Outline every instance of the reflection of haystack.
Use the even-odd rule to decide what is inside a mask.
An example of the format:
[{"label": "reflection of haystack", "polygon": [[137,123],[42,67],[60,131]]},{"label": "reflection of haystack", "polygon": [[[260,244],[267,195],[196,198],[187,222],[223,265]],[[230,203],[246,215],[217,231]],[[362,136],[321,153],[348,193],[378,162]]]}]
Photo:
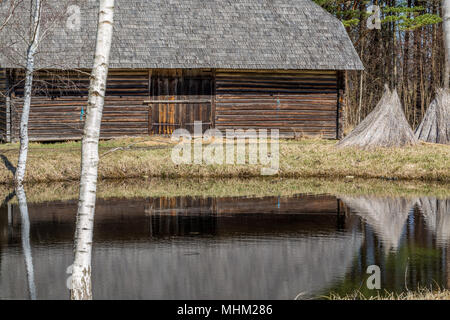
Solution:
[{"label": "reflection of haystack", "polygon": [[341,200],[354,212],[359,216],[364,219],[365,222],[372,227],[374,231],[380,238],[386,247],[386,252],[390,250],[397,250],[409,213],[415,202],[406,199],[398,198],[380,198],[358,197],[342,197]]},{"label": "reflection of haystack", "polygon": [[422,122],[416,131],[416,137],[420,140],[431,143],[450,144],[450,91],[441,89],[437,93],[436,99],[432,102],[427,111]]},{"label": "reflection of haystack", "polygon": [[446,200],[439,200],[435,198],[422,198],[418,201],[418,205],[424,217],[429,229],[431,229],[434,233],[436,235],[437,241],[445,244],[450,241],[450,199]]},{"label": "reflection of haystack", "polygon": [[350,134],[337,144],[338,147],[356,147],[363,148],[386,147],[399,147],[416,144],[417,140],[406,118],[402,109],[401,102],[395,89],[392,93],[386,85],[383,97],[375,108]]}]

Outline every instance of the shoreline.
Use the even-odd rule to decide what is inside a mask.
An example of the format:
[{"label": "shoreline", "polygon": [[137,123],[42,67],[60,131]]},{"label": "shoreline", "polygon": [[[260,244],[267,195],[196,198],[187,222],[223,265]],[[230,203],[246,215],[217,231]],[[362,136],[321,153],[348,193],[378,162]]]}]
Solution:
[{"label": "shoreline", "polygon": [[[340,149],[334,148],[336,141],[313,139],[309,140],[280,140],[280,168],[278,174],[268,177],[275,179],[283,178],[308,179],[312,178],[343,179],[350,177],[356,179],[376,179],[384,181],[429,182],[450,183],[450,146],[424,143],[417,146],[401,148],[382,148],[371,150],[361,150],[353,148]],[[238,165],[174,164],[171,158],[171,152],[174,145],[169,139],[147,137],[122,139],[100,142],[99,180],[116,180],[146,178],[165,178],[178,179],[182,178],[201,179],[236,178],[261,178],[261,170],[267,166],[259,165]],[[80,173],[80,142],[68,142],[55,144],[40,144],[34,143],[30,145],[25,184],[78,181]],[[13,185],[13,174],[17,159],[18,144],[0,145],[1,168],[0,173],[0,184]]]},{"label": "shoreline", "polygon": [[[424,197],[431,197],[439,199],[445,199],[450,198],[450,184],[436,183],[390,181],[357,179],[347,180],[319,179],[282,179],[252,178],[248,179],[155,179],[102,180],[98,182],[97,195],[99,199],[131,199],[165,197],[171,198],[178,197],[206,198],[241,197],[250,197],[259,198],[275,196],[288,197],[299,195],[330,195],[338,197],[343,196],[367,196],[383,198],[395,198],[399,197],[413,199]],[[28,203],[37,203],[57,201],[74,201],[78,200],[79,182],[59,182],[57,183],[50,183],[30,184],[25,186]],[[0,203],[14,201],[14,186],[0,185]]]}]

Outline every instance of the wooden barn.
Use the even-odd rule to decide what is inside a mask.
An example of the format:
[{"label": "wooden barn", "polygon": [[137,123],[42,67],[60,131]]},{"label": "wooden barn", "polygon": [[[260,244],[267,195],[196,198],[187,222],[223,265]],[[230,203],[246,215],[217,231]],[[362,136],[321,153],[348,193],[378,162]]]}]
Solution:
[{"label": "wooden barn", "polygon": [[[335,139],[342,136],[344,73],[348,70],[362,70],[363,66],[341,22],[310,0],[182,0],[162,1],[116,0],[114,37],[101,134],[103,138],[168,134],[179,128],[193,129],[194,121],[202,121],[205,129],[278,129],[283,136],[319,135],[325,138]],[[79,25],[71,26],[62,20],[59,27],[50,29],[40,45],[36,60],[36,68],[29,127],[30,139],[36,141],[72,140],[81,138],[89,83],[89,69],[92,65],[98,12],[95,1],[82,2]],[[4,42],[15,40],[15,45],[0,51],[0,141],[17,141],[19,137],[19,122],[23,101],[24,61],[16,61],[13,50],[25,50],[13,28],[5,28],[2,35]],[[55,9],[69,5],[70,1],[54,1]]]}]

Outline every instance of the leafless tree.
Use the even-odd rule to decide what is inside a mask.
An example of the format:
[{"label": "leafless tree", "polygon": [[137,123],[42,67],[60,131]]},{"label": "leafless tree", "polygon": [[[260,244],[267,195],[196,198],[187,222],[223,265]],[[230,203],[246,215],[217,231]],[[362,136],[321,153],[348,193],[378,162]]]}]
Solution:
[{"label": "leafless tree", "polygon": [[81,175],[75,239],[75,258],[73,266],[72,280],[71,299],[76,300],[92,300],[91,271],[91,257],[95,206],[99,157],[98,152],[98,145],[100,134],[100,129],[104,103],[111,45],[112,41],[114,9],[114,0],[100,0],[97,37],[93,69],[92,70],[89,94],[82,144]]},{"label": "leafless tree", "polygon": [[[87,0],[56,1],[52,0],[32,0],[28,1],[20,0],[0,0],[0,54],[18,68],[26,71],[23,79],[13,84],[10,90],[23,84],[23,102],[20,123],[20,147],[18,163],[15,176],[16,185],[22,184],[25,178],[26,164],[28,152],[28,122],[33,95],[38,91],[43,91],[49,86],[54,87],[58,81],[64,83],[65,87],[70,87],[70,81],[66,81],[63,74],[55,74],[50,81],[36,78],[37,67],[35,62],[38,57],[41,65],[49,66],[54,64],[44,60],[39,54],[39,48],[48,41],[48,36],[56,29],[61,29],[70,15],[68,9],[75,4],[84,4]],[[73,82],[72,87],[77,86]]]},{"label": "leafless tree", "polygon": [[30,110],[32,90],[35,55],[38,47],[40,35],[41,21],[41,16],[42,4],[40,0],[32,0],[31,10],[32,22],[30,28],[30,38],[29,45],[27,49],[26,64],[26,72],[24,94],[24,101],[20,125],[20,146],[18,163],[15,176],[15,181],[17,186],[22,185],[25,174],[26,164],[28,152],[28,146],[29,142],[28,135],[28,122]]}]

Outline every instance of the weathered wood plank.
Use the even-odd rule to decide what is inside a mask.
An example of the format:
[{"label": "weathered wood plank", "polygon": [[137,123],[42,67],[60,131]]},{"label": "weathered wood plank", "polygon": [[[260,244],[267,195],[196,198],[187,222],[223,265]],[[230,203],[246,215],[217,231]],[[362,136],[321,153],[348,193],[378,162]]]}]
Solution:
[{"label": "weathered wood plank", "polygon": [[234,70],[216,70],[216,110],[215,123],[218,129],[240,129],[255,128],[278,129],[281,134],[293,134],[321,135],[331,139],[336,137],[338,89],[337,73],[333,71],[305,71],[283,70],[276,71],[268,70],[246,70],[242,71]]},{"label": "weathered wood plank", "polygon": [[[32,141],[46,140],[62,140],[81,139],[84,122],[83,114],[86,110],[90,70],[84,70],[80,72],[70,71],[40,70],[35,73],[35,85],[29,122],[29,133]],[[148,99],[150,92],[149,70],[119,70],[111,69],[109,73],[101,131],[101,138],[124,135],[135,136],[148,134],[149,113],[148,106],[143,105],[143,101]],[[20,83],[24,75],[23,71],[17,69],[14,73],[14,79],[17,83],[12,102],[14,108],[13,127],[13,138],[18,139],[18,129],[23,101],[23,87]]]}]

